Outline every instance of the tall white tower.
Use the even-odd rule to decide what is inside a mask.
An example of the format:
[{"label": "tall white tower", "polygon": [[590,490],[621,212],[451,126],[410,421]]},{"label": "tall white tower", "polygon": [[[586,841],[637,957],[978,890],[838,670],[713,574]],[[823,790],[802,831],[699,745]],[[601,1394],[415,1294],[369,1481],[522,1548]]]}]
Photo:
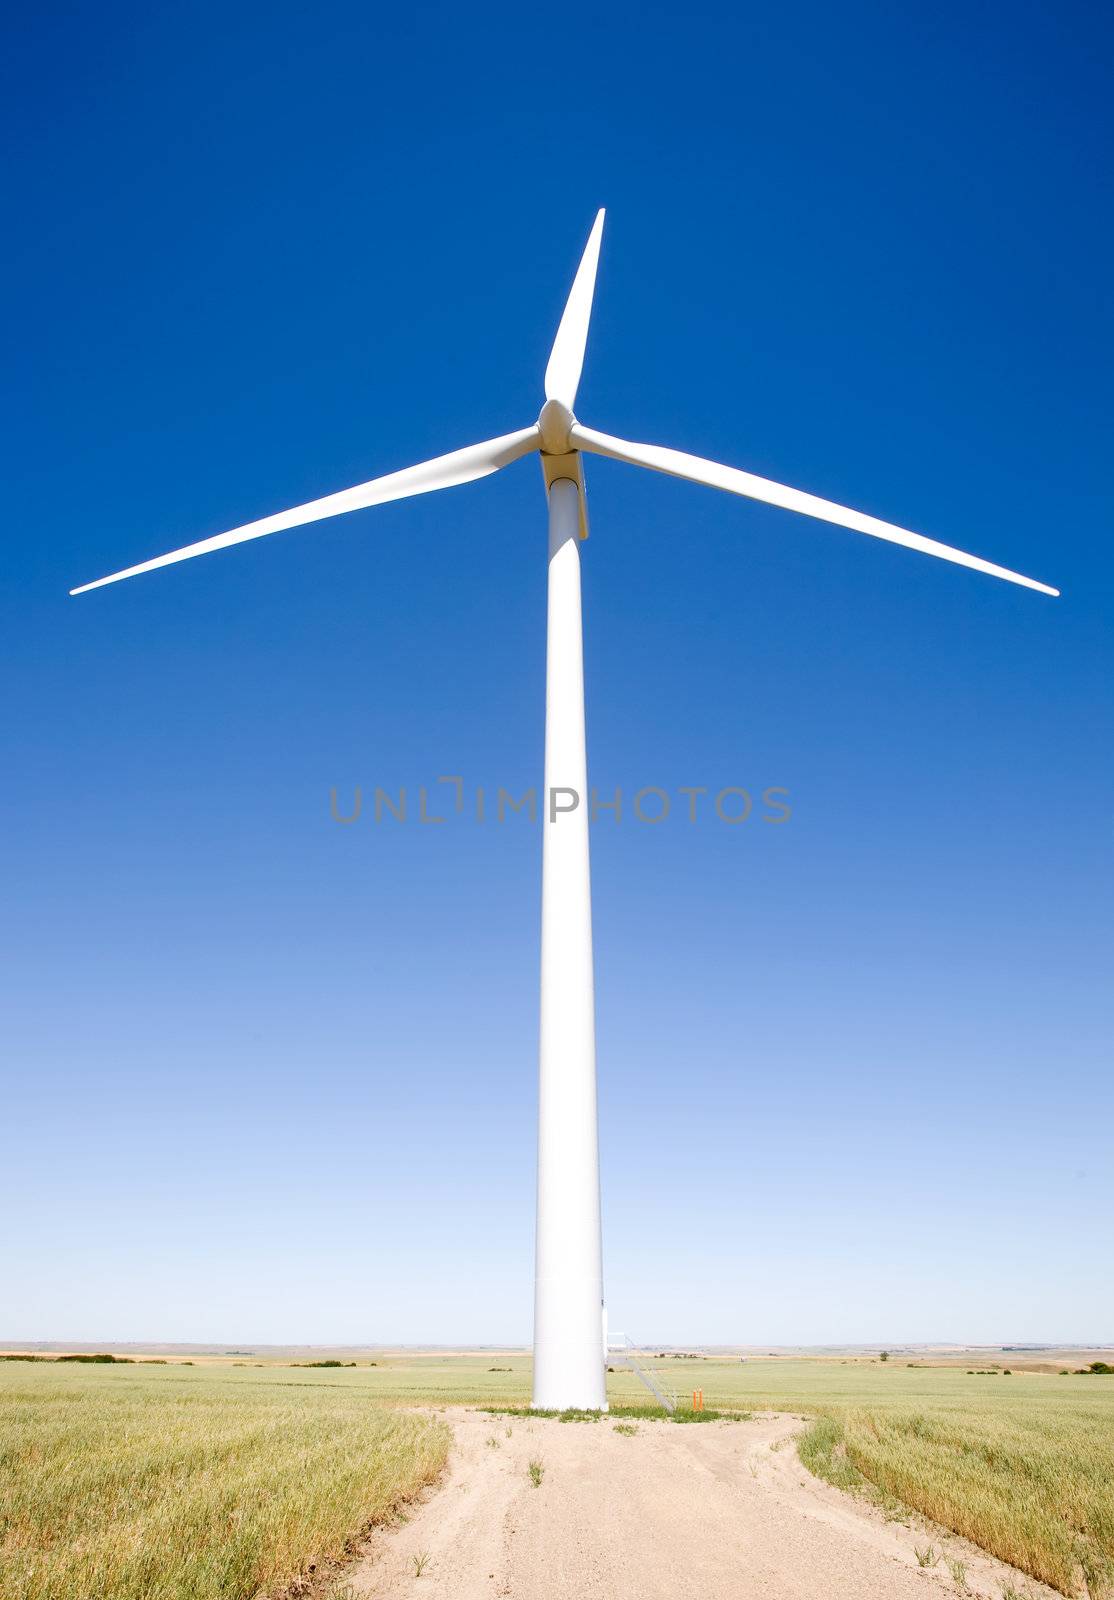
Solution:
[{"label": "tall white tower", "polygon": [[534,1407],[606,1409],[593,968],[579,538],[581,507],[578,484],[559,477],[549,485],[549,554],[542,908],[539,1100],[533,1403]]}]

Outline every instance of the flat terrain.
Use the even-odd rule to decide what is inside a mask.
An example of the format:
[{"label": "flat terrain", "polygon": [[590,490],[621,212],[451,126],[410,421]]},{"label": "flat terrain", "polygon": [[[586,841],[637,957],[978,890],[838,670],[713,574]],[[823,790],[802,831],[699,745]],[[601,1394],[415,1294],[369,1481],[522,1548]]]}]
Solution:
[{"label": "flat terrain", "polygon": [[351,1539],[436,1477],[445,1461],[451,1434],[441,1419],[367,1404],[366,1394],[338,1387],[301,1388],[260,1376],[176,1368],[33,1366],[22,1363],[0,1366],[0,1597],[4,1600],[246,1600],[263,1590],[279,1592],[309,1567],[344,1553]]},{"label": "flat terrain", "polygon": [[[800,1420],[768,1414],[745,1421],[680,1426],[664,1421],[581,1422],[493,1417],[468,1411],[450,1413],[455,1439],[447,1478],[407,1522],[381,1537],[336,1592],[350,1600],[731,1600],[928,1600],[945,1595],[1001,1596],[1012,1589],[1035,1597],[1050,1593],[954,1538],[942,1541],[837,1493],[802,1470],[792,1445]],[[921,1568],[916,1555],[932,1543],[934,1565]]]},{"label": "flat terrain", "polygon": [[[748,1549],[762,1551],[762,1519],[781,1517],[785,1493],[809,1489],[802,1549],[838,1573],[841,1563],[823,1541],[838,1537],[894,1565],[893,1581],[938,1585],[947,1567],[909,1568],[911,1508],[995,1556],[1069,1595],[1114,1598],[1114,1379],[1058,1375],[1060,1370],[982,1370],[896,1359],[658,1359],[655,1369],[684,1396],[701,1387],[708,1407],[820,1418],[801,1445],[814,1471],[859,1493],[852,1498],[812,1479],[777,1433],[752,1448],[748,1436],[759,1422],[682,1426],[637,1415],[651,1399],[630,1372],[611,1373],[612,1419],[580,1424],[465,1414],[461,1406],[525,1406],[529,1400],[530,1362],[523,1352],[346,1352],[354,1367],[305,1367],[247,1350],[222,1357],[191,1355],[195,1365],[93,1365],[0,1361],[0,1600],[250,1600],[261,1591],[271,1597],[313,1565],[316,1590],[324,1567],[440,1473],[453,1428],[479,1475],[455,1477],[428,1504],[430,1550],[438,1518],[453,1526],[452,1502],[502,1507],[485,1536],[476,1520],[466,1538],[499,1540],[512,1501],[523,1537],[486,1570],[511,1574],[515,1600],[528,1596],[525,1568],[513,1564],[544,1507],[553,1507],[568,1535],[549,1567],[587,1551],[577,1520],[606,1503],[615,1541],[664,1539],[678,1544],[708,1593],[707,1564],[738,1562],[727,1515],[751,1517]],[[543,1485],[535,1491],[517,1455],[529,1429],[545,1430]],[[745,1593],[793,1596],[789,1569]],[[860,1537],[864,1524],[905,1542],[899,1552]],[[609,1567],[600,1600],[657,1591],[605,1587],[623,1575]],[[630,1470],[620,1500],[611,1499],[612,1472]],[[997,1597],[1026,1584],[1002,1581],[978,1591]],[[818,1519],[815,1507],[839,1508],[852,1522]],[[920,1528],[916,1542],[940,1550],[941,1534]],[[776,1573],[774,1549],[747,1570]],[[876,1574],[859,1594],[886,1595]],[[402,1567],[421,1551],[398,1544]],[[639,1428],[634,1436],[613,1431],[620,1419]],[[300,1353],[303,1362],[333,1358],[317,1351]]]}]

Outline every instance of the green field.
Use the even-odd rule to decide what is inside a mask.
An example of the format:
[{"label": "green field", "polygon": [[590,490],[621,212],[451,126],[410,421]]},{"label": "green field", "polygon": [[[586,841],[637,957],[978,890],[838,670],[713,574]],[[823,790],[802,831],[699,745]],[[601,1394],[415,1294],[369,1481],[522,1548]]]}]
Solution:
[{"label": "green field", "polygon": [[[376,1365],[322,1369],[262,1362],[92,1367],[0,1362],[0,1600],[251,1600],[333,1554],[440,1469],[448,1438],[443,1424],[406,1411],[413,1404],[527,1405],[531,1365],[526,1355],[501,1353],[376,1355]],[[707,1406],[727,1410],[770,1408],[832,1419],[811,1441],[810,1465],[840,1483],[916,1509],[1070,1595],[1114,1596],[1114,1379],[1015,1371],[1012,1376],[968,1376],[963,1368],[908,1366],[901,1361],[700,1359],[656,1363],[684,1395],[701,1387]],[[614,1405],[653,1404],[632,1373],[614,1372],[609,1382]]]},{"label": "green field", "polygon": [[243,1372],[211,1367],[94,1367],[0,1363],[0,1597],[4,1600],[246,1600],[261,1593],[279,1593],[299,1574],[343,1555],[350,1542],[438,1474],[448,1451],[449,1429],[437,1420],[368,1403],[366,1389],[326,1381],[326,1373]]}]

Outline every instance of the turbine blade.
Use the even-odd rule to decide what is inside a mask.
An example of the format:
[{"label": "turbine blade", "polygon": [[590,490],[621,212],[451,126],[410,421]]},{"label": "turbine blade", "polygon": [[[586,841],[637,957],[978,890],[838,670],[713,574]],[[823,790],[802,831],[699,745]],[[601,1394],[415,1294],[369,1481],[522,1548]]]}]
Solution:
[{"label": "turbine blade", "polygon": [[539,431],[535,426],[462,449],[424,463],[386,475],[197,542],[75,588],[69,592],[73,596],[136,575],[269,534],[385,502],[458,485],[489,475],[539,447]]},{"label": "turbine blade", "polygon": [[593,225],[559,325],[545,374],[545,393],[547,400],[555,399],[572,411],[582,369],[591,313],[595,281],[605,212],[600,209]]},{"label": "turbine blade", "polygon": [[571,429],[572,443],[585,450],[731,492],[886,540],[1052,596],[1059,596],[1059,590],[950,546],[829,501],[752,474],[669,448],[629,442],[575,424]]}]

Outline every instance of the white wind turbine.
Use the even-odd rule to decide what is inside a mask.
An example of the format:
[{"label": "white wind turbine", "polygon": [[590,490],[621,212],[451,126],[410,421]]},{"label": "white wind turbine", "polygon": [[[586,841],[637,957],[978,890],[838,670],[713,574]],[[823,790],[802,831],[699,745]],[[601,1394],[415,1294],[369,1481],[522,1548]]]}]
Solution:
[{"label": "white wind turbine", "polygon": [[549,505],[548,611],[541,961],[540,1073],[533,1401],[536,1407],[606,1409],[606,1338],[603,1315],[591,915],[584,709],[579,539],[587,535],[582,452],[587,451],[729,491],[876,537],[1054,596],[1059,591],[990,562],[862,513],[758,476],[668,448],[624,441],[581,425],[573,410],[587,339],[604,215],[596,217],[559,326],[545,375],[545,401],[536,424],[218,534],[73,589],[74,595],[202,554],[346,512],[479,479],[539,451]]}]

